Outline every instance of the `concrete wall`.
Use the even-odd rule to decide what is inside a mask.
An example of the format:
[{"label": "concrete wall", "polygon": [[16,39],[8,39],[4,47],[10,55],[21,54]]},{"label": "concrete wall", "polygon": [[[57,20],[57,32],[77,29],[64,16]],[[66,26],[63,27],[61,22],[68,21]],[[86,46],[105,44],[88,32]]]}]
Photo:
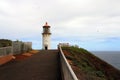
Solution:
[{"label": "concrete wall", "polygon": [[6,47],[0,48],[0,56],[4,56],[10,54],[12,54],[12,46],[8,46],[10,47]]},{"label": "concrete wall", "polygon": [[32,42],[24,42],[18,41],[14,41],[12,42],[13,52],[15,54],[19,54],[23,52],[26,52],[32,49]]},{"label": "concrete wall", "polygon": [[32,42],[23,42],[23,52],[24,52],[28,51],[32,49]]},{"label": "concrete wall", "polygon": [[60,45],[59,44],[59,48],[58,46],[59,50],[60,54],[59,52],[60,56],[61,68],[62,76],[63,80],[78,80],[78,79],[72,69],[65,56],[63,53],[63,52]]},{"label": "concrete wall", "polygon": [[13,55],[18,54],[32,50],[32,42],[27,42],[17,41],[13,41],[12,44],[12,46],[0,48],[0,56],[4,56],[8,55],[13,54]]},{"label": "concrete wall", "polygon": [[20,41],[13,41],[12,44],[13,52],[14,54],[18,54],[21,53],[22,47],[21,49],[22,45],[22,42]]}]

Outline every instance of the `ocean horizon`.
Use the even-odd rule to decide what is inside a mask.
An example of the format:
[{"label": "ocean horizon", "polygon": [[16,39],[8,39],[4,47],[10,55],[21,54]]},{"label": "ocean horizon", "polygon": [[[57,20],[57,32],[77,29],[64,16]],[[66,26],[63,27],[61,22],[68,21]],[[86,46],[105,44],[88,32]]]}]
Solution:
[{"label": "ocean horizon", "polygon": [[114,67],[120,70],[120,51],[91,51],[93,54],[106,62],[110,64]]}]

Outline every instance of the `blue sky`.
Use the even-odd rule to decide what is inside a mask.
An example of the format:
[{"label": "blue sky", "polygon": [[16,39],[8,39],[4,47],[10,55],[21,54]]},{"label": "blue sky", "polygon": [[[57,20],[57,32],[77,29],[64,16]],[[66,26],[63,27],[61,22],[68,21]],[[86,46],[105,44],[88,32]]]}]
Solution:
[{"label": "blue sky", "polygon": [[45,24],[46,20],[51,27],[51,31],[52,35],[51,36],[51,40],[52,48],[57,48],[58,43],[65,42],[69,43],[73,45],[79,45],[79,46],[91,51],[97,50],[101,50],[120,51],[120,1],[118,0],[0,0],[0,38],[15,40],[27,41],[31,41],[33,44],[33,48],[36,49],[41,49],[42,47],[42,34],[41,36],[42,30],[42,26]]}]

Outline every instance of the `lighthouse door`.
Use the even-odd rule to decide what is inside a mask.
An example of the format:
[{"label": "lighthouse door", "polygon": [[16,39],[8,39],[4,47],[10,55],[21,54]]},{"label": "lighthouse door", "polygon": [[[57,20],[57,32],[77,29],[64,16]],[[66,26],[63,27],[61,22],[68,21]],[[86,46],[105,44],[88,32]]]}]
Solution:
[{"label": "lighthouse door", "polygon": [[48,50],[48,48],[49,47],[45,46],[45,50]]}]

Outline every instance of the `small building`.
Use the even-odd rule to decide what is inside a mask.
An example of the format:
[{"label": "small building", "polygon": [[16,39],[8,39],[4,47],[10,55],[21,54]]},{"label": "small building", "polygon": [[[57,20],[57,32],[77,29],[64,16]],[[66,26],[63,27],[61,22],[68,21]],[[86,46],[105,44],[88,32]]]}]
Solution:
[{"label": "small building", "polygon": [[58,44],[62,47],[69,47],[70,46],[69,43],[60,43]]}]

